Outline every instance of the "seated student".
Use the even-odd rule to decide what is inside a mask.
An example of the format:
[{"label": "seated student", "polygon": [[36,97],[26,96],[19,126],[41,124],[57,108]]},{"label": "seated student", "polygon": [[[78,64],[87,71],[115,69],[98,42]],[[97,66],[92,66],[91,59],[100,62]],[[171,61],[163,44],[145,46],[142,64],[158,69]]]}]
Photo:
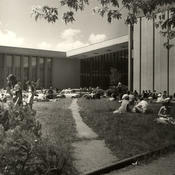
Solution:
[{"label": "seated student", "polygon": [[142,97],[140,97],[140,102],[134,106],[133,110],[131,111],[133,112],[142,113],[146,113],[148,109],[148,102]]},{"label": "seated student", "polygon": [[128,96],[129,94],[129,100],[130,104],[132,104],[133,105],[135,101],[135,97],[132,92],[129,92]]},{"label": "seated student", "polygon": [[160,103],[164,101],[164,99],[162,93],[159,93],[157,99],[157,101],[155,102]]},{"label": "seated student", "polygon": [[162,105],[159,110],[158,115],[159,119],[158,117],[156,120],[158,123],[169,124],[175,124],[175,120],[171,117],[170,112],[171,111],[170,104],[171,99],[170,98],[166,98],[162,104]]},{"label": "seated student", "polygon": [[152,94],[152,96],[154,100],[157,99],[158,95],[155,89]]},{"label": "seated student", "polygon": [[165,118],[170,117],[170,110],[169,106],[170,100],[168,97],[167,100],[166,98],[162,104],[161,108],[159,109],[158,116],[160,117],[164,117]]},{"label": "seated student", "polygon": [[123,94],[121,106],[120,105],[119,109],[116,110],[112,113],[114,114],[119,113],[123,113],[128,112],[129,105],[128,107],[129,103],[129,97],[126,93],[124,96]]},{"label": "seated student", "polygon": [[49,99],[53,99],[53,96],[54,92],[52,87],[50,87],[47,93],[47,98]]}]

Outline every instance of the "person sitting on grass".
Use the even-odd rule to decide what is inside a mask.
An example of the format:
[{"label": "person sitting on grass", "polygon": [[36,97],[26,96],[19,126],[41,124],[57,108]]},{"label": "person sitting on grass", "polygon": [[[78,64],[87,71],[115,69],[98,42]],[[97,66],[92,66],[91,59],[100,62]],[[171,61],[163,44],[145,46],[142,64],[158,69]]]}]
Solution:
[{"label": "person sitting on grass", "polygon": [[157,102],[158,103],[162,103],[164,101],[163,94],[161,93],[159,93],[157,99],[156,103]]},{"label": "person sitting on grass", "polygon": [[140,102],[134,106],[134,109],[133,107],[132,112],[141,113],[146,113],[148,110],[148,102],[144,99],[143,95],[141,98],[140,96]]},{"label": "person sitting on grass", "polygon": [[160,117],[164,117],[165,118],[170,117],[170,107],[169,106],[170,102],[170,98],[167,98],[167,100],[166,98],[162,104],[161,108],[159,109],[158,116]]},{"label": "person sitting on grass", "polygon": [[120,105],[119,109],[115,110],[113,113],[113,114],[120,113],[124,113],[129,111],[129,97],[126,93],[124,96],[123,94],[121,106]]},{"label": "person sitting on grass", "polygon": [[171,117],[171,113],[170,115],[171,109],[170,104],[171,100],[170,98],[166,98],[162,104],[162,105],[159,110],[158,114],[158,118],[155,120],[159,123],[168,124],[173,124],[173,125],[175,124],[175,120]]}]

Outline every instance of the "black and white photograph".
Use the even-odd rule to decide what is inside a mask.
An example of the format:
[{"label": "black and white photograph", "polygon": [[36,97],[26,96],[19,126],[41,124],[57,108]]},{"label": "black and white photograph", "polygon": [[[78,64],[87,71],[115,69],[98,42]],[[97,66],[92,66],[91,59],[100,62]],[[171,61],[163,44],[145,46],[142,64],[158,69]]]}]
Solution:
[{"label": "black and white photograph", "polygon": [[175,175],[175,0],[0,0],[0,175]]}]

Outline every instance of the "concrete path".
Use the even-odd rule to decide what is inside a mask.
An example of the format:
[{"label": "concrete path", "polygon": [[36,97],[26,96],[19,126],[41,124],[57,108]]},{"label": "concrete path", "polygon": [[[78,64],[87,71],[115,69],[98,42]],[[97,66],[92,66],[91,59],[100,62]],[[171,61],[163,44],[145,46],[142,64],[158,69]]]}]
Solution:
[{"label": "concrete path", "polygon": [[134,167],[130,167],[116,171],[106,174],[107,175],[175,175],[175,153],[171,153],[173,154],[170,154],[163,156],[158,159],[153,161],[148,164],[135,166]]},{"label": "concrete path", "polygon": [[73,99],[71,104],[70,106],[71,112],[72,110],[72,115],[74,119],[76,124],[77,136],[79,138],[90,139],[94,139],[98,137],[98,135],[94,132],[93,132],[91,128],[90,128],[83,122],[79,112],[79,107],[77,101],[77,99]]},{"label": "concrete path", "polygon": [[73,143],[74,151],[73,155],[75,159],[74,164],[77,169],[80,173],[80,174],[84,174],[87,172],[92,171],[112,163],[118,160],[106,146],[104,140],[98,140],[98,135],[90,128],[83,122],[79,112],[79,107],[77,101],[77,99],[73,99],[70,108],[72,111],[72,115],[75,120],[77,133],[77,138],[81,139],[80,140]]}]

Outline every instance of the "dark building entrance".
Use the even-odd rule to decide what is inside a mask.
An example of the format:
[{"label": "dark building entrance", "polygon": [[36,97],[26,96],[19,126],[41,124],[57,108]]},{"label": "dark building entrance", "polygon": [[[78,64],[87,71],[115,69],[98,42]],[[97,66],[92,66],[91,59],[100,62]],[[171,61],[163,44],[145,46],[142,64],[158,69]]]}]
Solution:
[{"label": "dark building entrance", "polygon": [[128,49],[124,49],[126,50],[121,50],[116,52],[110,53],[105,53],[107,54],[92,57],[83,59],[81,59],[80,64],[80,71],[81,71],[80,75],[81,77],[80,82],[80,86],[83,87],[95,87],[99,86],[101,88],[106,89],[110,86],[115,85],[117,85],[118,82],[122,82],[122,84],[128,85]]}]

